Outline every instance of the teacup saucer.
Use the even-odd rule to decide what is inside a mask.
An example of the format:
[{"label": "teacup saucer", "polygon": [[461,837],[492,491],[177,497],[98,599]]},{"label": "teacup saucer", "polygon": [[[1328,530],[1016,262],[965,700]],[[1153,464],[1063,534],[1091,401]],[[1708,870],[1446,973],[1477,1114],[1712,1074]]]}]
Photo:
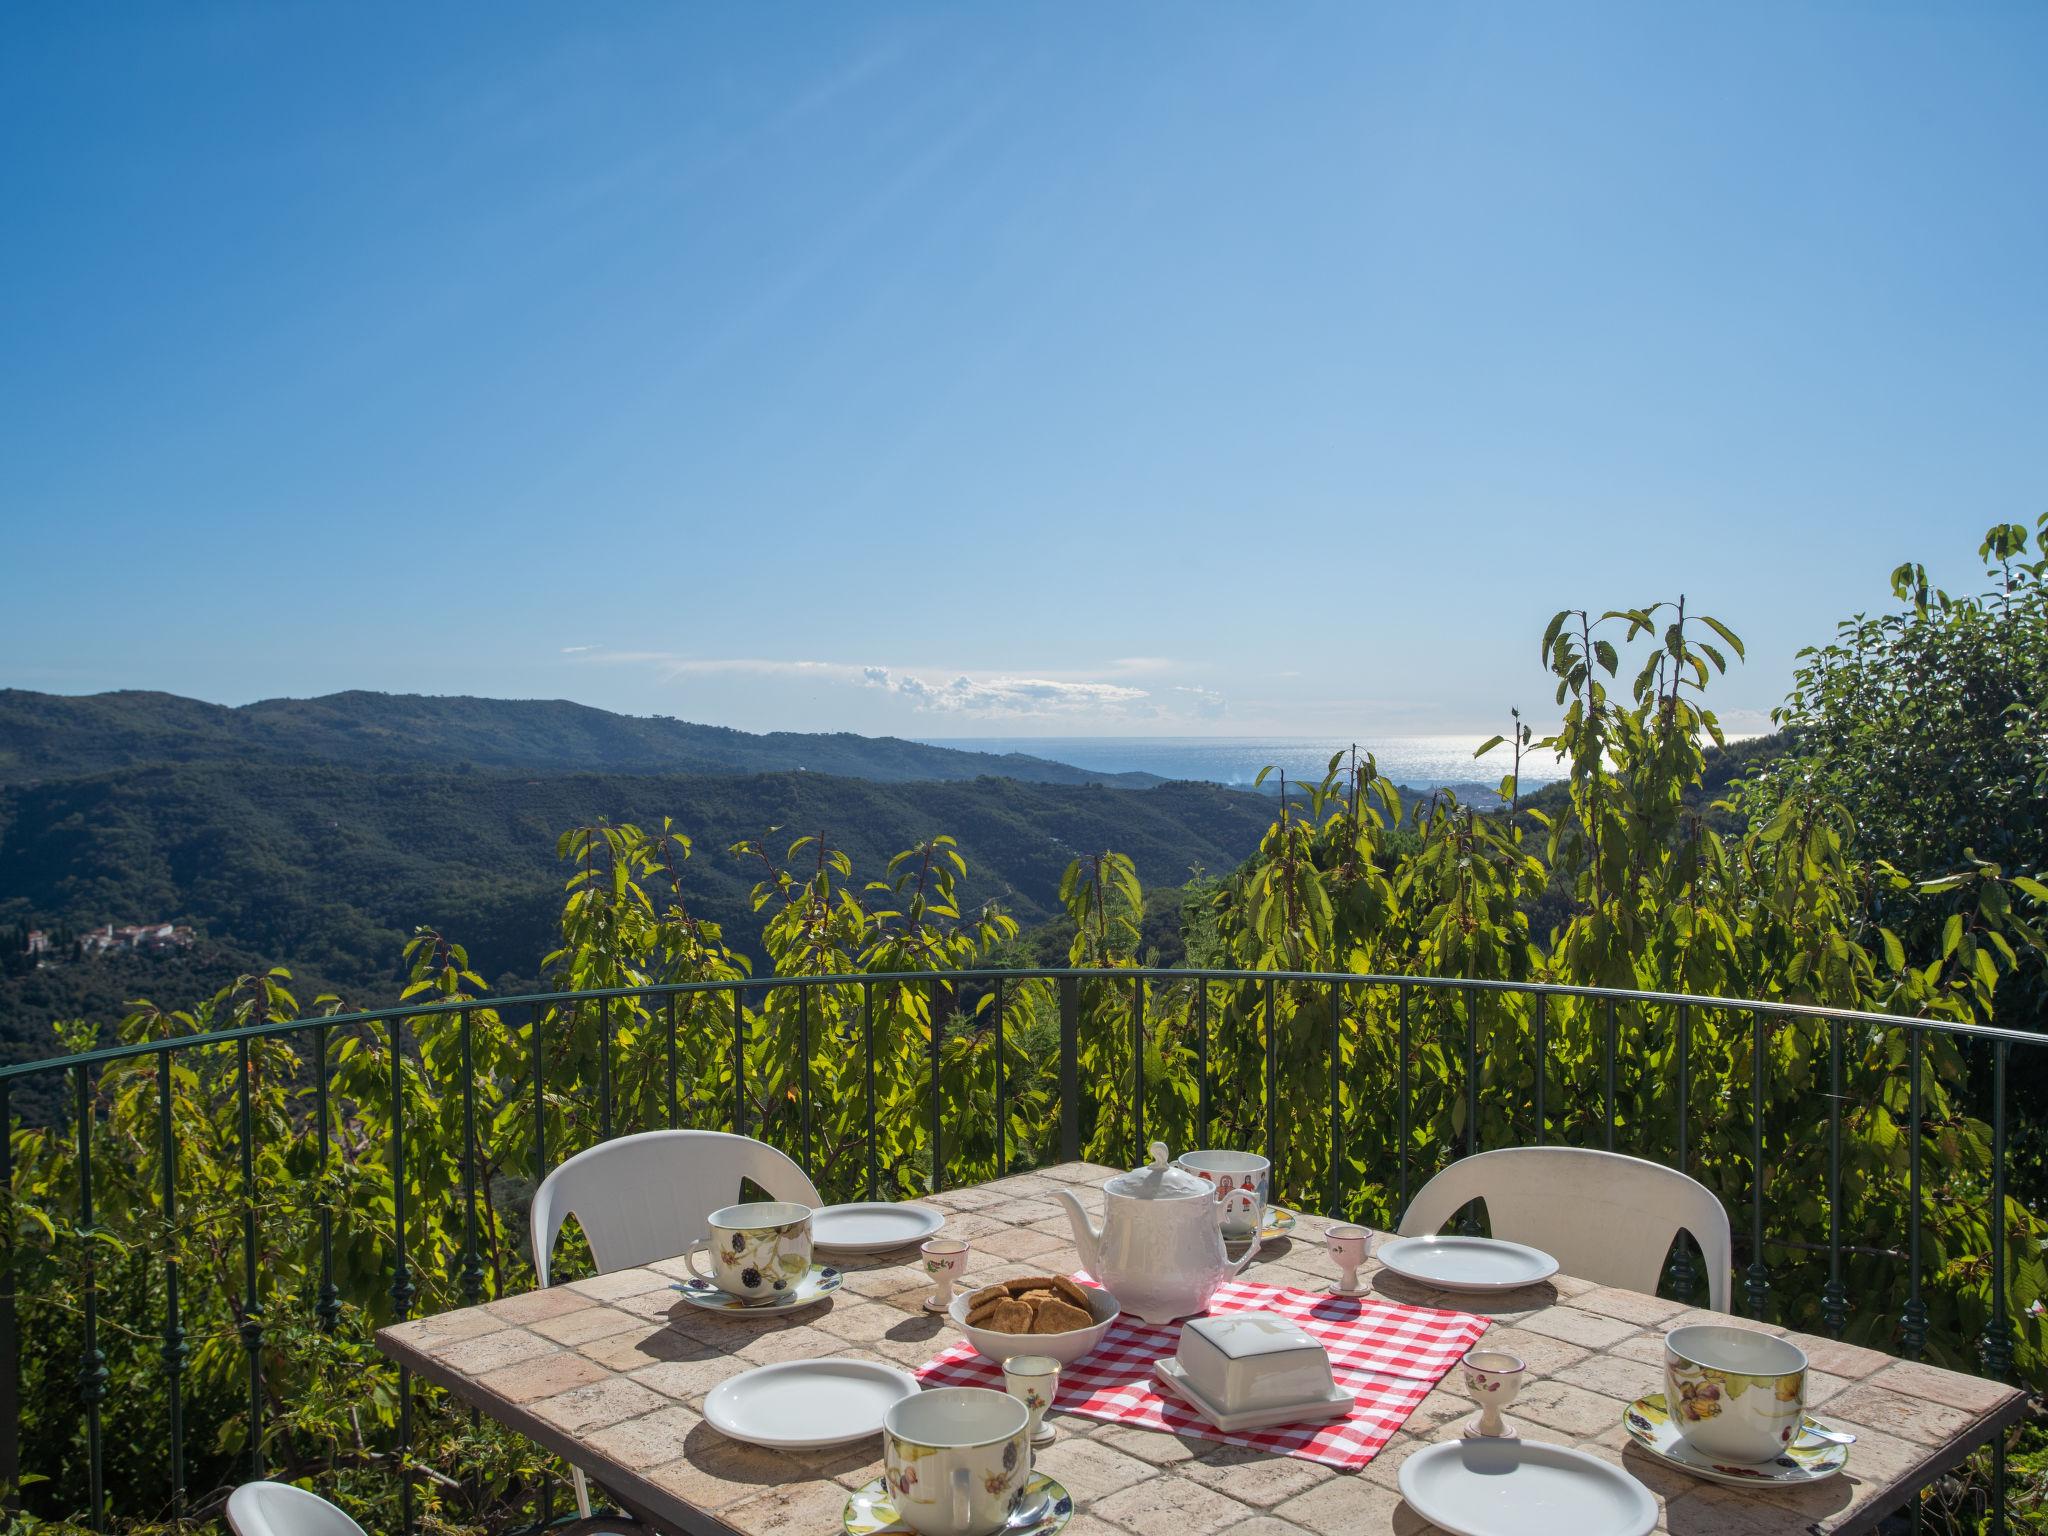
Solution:
[{"label": "teacup saucer", "polygon": [[[1802,1486],[1827,1479],[1842,1470],[1848,1458],[1848,1447],[1802,1435],[1774,1460],[1755,1464],[1718,1461],[1689,1445],[1668,1412],[1664,1394],[1658,1393],[1634,1400],[1624,1412],[1622,1422],[1629,1435],[1643,1450],[1672,1466],[1709,1481],[1735,1486]],[[1826,1428],[1809,1415],[1805,1425]]]},{"label": "teacup saucer", "polygon": [[[1261,1241],[1271,1241],[1281,1237],[1292,1231],[1298,1218],[1295,1212],[1285,1208],[1268,1205],[1258,1236]],[[1250,1242],[1250,1237],[1225,1234],[1226,1245],[1237,1246]]]},{"label": "teacup saucer", "polygon": [[826,1298],[841,1287],[844,1278],[838,1268],[813,1264],[806,1274],[780,1292],[773,1293],[761,1300],[747,1300],[726,1292],[707,1281],[695,1278],[674,1283],[673,1288],[688,1302],[706,1310],[729,1313],[757,1313],[774,1312],[805,1306]]},{"label": "teacup saucer", "polygon": [[[1073,1514],[1073,1500],[1063,1485],[1049,1475],[1033,1471],[1027,1479],[1019,1511],[1001,1530],[1001,1536],[1051,1536],[1065,1528]],[[911,1526],[899,1520],[896,1506],[882,1478],[876,1478],[850,1495],[843,1509],[843,1527],[848,1536],[892,1536],[913,1531]]]}]

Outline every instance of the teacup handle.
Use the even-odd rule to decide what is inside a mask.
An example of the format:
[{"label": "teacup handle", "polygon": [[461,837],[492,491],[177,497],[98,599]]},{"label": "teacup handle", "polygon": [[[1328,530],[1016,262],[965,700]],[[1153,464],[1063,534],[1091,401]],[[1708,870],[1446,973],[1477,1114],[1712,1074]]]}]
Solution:
[{"label": "teacup handle", "polygon": [[692,1275],[698,1279],[710,1284],[716,1284],[716,1275],[698,1270],[696,1256],[700,1251],[708,1253],[710,1238],[704,1238],[693,1243],[683,1254],[684,1263]]},{"label": "teacup handle", "polygon": [[1216,1211],[1219,1227],[1230,1218],[1232,1205],[1240,1201],[1256,1226],[1261,1204],[1253,1190],[1238,1188],[1220,1194],[1216,1206]]},{"label": "teacup handle", "polygon": [[1260,1202],[1252,1191],[1237,1188],[1225,1196],[1216,1205],[1219,1227],[1227,1217],[1232,1203],[1239,1200],[1244,1202],[1253,1224],[1253,1233],[1245,1252],[1233,1262],[1229,1262],[1229,1272],[1233,1275],[1241,1273],[1243,1269],[1260,1251],[1263,1240],[1259,1222]]},{"label": "teacup handle", "polygon": [[971,1487],[972,1475],[966,1466],[959,1466],[954,1468],[950,1478],[953,1504],[953,1525],[957,1530],[966,1531],[972,1529]]}]

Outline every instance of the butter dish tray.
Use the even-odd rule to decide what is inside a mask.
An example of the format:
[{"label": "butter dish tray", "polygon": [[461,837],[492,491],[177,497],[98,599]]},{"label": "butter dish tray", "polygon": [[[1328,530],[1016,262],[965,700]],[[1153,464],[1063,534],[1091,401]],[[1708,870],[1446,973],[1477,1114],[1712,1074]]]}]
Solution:
[{"label": "butter dish tray", "polygon": [[1176,1358],[1160,1358],[1153,1363],[1153,1372],[1159,1383],[1219,1430],[1234,1432],[1288,1424],[1324,1421],[1345,1417],[1355,1404],[1354,1394],[1333,1387],[1329,1395],[1291,1403],[1278,1403],[1232,1412],[1211,1403],[1190,1380]]}]

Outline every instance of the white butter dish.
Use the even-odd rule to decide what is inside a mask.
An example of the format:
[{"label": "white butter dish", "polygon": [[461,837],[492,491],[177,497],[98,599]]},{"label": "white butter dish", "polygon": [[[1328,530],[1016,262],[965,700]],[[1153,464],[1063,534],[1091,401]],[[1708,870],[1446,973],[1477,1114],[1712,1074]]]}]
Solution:
[{"label": "white butter dish", "polygon": [[1176,1359],[1164,1358],[1154,1361],[1153,1370],[1158,1382],[1216,1428],[1233,1433],[1285,1424],[1319,1422],[1346,1417],[1355,1403],[1354,1394],[1331,1386],[1324,1395],[1304,1401],[1231,1411],[1209,1401],[1190,1380]]},{"label": "white butter dish", "polygon": [[1232,1413],[1327,1399],[1335,1386],[1325,1347],[1295,1323],[1267,1310],[1200,1317],[1183,1325],[1176,1358],[1184,1377],[1207,1402]]}]

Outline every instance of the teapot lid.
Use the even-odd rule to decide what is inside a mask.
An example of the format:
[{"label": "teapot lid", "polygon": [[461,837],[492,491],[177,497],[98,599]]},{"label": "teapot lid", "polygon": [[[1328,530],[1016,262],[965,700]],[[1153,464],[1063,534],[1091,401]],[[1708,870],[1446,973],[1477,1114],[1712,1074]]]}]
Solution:
[{"label": "teapot lid", "polygon": [[1176,1199],[1213,1194],[1211,1187],[1196,1176],[1171,1164],[1166,1143],[1154,1141],[1149,1147],[1150,1161],[1147,1165],[1118,1175],[1106,1181],[1103,1187],[1108,1194],[1143,1200]]}]

